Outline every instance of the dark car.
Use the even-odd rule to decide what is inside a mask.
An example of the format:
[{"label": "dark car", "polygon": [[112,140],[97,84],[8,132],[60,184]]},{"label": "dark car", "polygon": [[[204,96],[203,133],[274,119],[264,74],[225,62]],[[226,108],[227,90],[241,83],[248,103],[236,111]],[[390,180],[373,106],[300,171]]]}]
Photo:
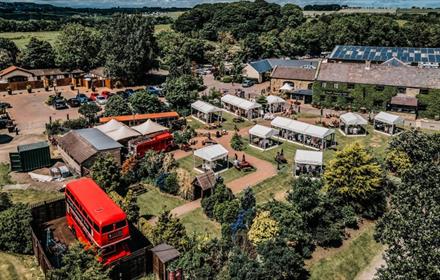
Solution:
[{"label": "dark car", "polygon": [[160,96],[163,96],[162,91],[162,89],[156,86],[148,86],[146,89],[149,94]]},{"label": "dark car", "polygon": [[0,102],[0,109],[4,109],[11,108],[13,107],[9,104],[11,103],[4,102]]},{"label": "dark car", "polygon": [[74,107],[79,107],[81,105],[80,101],[76,98],[70,98],[67,102],[68,105],[73,108]]},{"label": "dark car", "polygon": [[246,79],[244,81],[243,79],[242,86],[243,87],[245,88],[253,86],[255,83],[255,81]]},{"label": "dark car", "polygon": [[81,104],[87,103],[89,100],[88,96],[84,94],[80,93],[75,97]]},{"label": "dark car", "polygon": [[63,99],[57,99],[53,101],[53,107],[57,110],[64,109],[68,108],[66,101]]}]

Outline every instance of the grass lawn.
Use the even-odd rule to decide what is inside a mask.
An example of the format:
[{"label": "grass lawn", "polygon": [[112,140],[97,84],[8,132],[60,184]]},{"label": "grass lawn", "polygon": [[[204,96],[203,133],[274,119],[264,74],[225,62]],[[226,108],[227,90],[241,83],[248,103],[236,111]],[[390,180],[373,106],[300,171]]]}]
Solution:
[{"label": "grass lawn", "polygon": [[[246,175],[250,173],[251,172],[248,172],[240,171],[235,168],[232,167],[225,171],[219,174],[224,180],[225,183],[227,183]],[[189,171],[193,177],[194,176],[201,174],[197,172],[193,169],[194,164],[193,159],[193,155],[191,155],[185,157],[178,160],[177,161],[179,165],[179,167],[183,168]]]},{"label": "grass lawn", "polygon": [[154,31],[156,34],[161,32],[164,31],[170,31],[171,29],[171,24],[158,24],[154,26]]},{"label": "grass lawn", "polygon": [[356,275],[368,266],[372,260],[382,249],[382,245],[376,242],[373,237],[375,225],[373,224],[367,226],[361,234],[352,240],[350,240],[348,245],[334,254],[318,261],[318,262],[312,264],[310,268],[311,280],[329,279],[327,280],[338,279],[355,279]]},{"label": "grass lawn", "polygon": [[4,163],[0,163],[0,186],[3,186],[12,183],[12,182],[9,175],[9,165]]},{"label": "grass lawn", "polygon": [[14,41],[19,49],[24,49],[26,45],[30,40],[31,37],[35,37],[41,40],[43,40],[47,41],[53,46],[60,31],[42,31],[40,32],[8,32],[0,33],[0,37],[5,38],[12,39],[10,40]]},{"label": "grass lawn", "polygon": [[223,110],[222,115],[224,121],[221,128],[229,131],[233,131],[236,125],[238,129],[244,128],[246,127],[250,127],[254,125],[254,123],[243,118],[244,121],[239,123],[234,123],[233,120],[236,116],[233,115],[224,111]]},{"label": "grass lawn", "polygon": [[35,190],[31,189],[26,189],[28,190],[14,190],[4,191],[8,193],[9,193],[13,202],[16,203],[35,204],[46,201],[50,201],[50,200],[64,197],[64,194],[61,192],[48,192]]},{"label": "grass lawn", "polygon": [[210,237],[221,237],[221,228],[219,223],[209,220],[206,216],[201,208],[195,210],[180,217],[181,222],[183,223],[189,235],[194,234],[198,236],[202,236],[207,235]]},{"label": "grass lawn", "polygon": [[187,124],[192,128],[195,130],[199,129],[203,129],[205,126],[204,124],[196,119],[191,117],[187,117],[186,120],[187,120]]},{"label": "grass lawn", "polygon": [[145,193],[139,196],[137,201],[140,208],[140,215],[153,216],[157,216],[165,210],[171,210],[185,203],[186,201],[178,197],[174,196],[164,193],[160,192],[158,188],[151,186],[147,186],[148,191]]},{"label": "grass lawn", "polygon": [[284,200],[284,193],[291,189],[292,181],[293,180],[290,172],[290,168],[284,167],[277,175],[267,179],[260,183],[252,187],[253,191],[254,191],[257,203],[258,204],[264,203],[268,201],[273,198],[275,198],[278,200]]},{"label": "grass lawn", "polygon": [[45,279],[41,271],[38,267],[33,256],[6,253],[0,252],[0,279],[5,280],[18,280]]}]

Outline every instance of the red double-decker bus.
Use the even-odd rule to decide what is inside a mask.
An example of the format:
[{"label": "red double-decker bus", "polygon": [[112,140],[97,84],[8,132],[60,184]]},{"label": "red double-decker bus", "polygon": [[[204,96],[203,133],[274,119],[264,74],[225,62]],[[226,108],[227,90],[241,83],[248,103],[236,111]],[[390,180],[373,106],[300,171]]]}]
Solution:
[{"label": "red double-decker bus", "polygon": [[82,178],[77,180],[69,182],[66,186],[65,190],[66,200],[66,214],[67,224],[79,240],[89,246],[95,246],[98,250],[101,260],[104,264],[108,264],[122,257],[129,255],[130,251],[127,242],[130,237],[129,228],[126,215],[118,205],[90,178]]}]

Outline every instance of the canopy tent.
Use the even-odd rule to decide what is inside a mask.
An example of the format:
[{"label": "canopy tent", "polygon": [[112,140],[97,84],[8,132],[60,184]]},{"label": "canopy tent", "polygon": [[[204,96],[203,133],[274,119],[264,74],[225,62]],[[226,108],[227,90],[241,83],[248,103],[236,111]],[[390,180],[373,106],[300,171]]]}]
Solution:
[{"label": "canopy tent", "polygon": [[224,158],[228,156],[228,150],[223,147],[223,146],[219,144],[215,144],[215,145],[208,146],[194,151],[194,155],[200,158],[209,162],[212,162],[216,160]]},{"label": "canopy tent", "polygon": [[304,174],[315,176],[319,176],[323,170],[323,152],[303,150],[297,150],[295,154],[294,163],[294,176],[298,176]]},{"label": "canopy tent", "polygon": [[[206,102],[199,100],[198,100],[191,104],[191,115],[192,115],[203,122],[211,123],[212,121],[216,119],[221,120],[222,109]],[[216,113],[220,113],[220,117],[217,116]],[[197,112],[192,112],[195,111]]]},{"label": "canopy tent", "polygon": [[191,107],[196,110],[206,114],[219,112],[223,110],[220,108],[203,101],[199,100],[198,100],[191,104]]},{"label": "canopy tent", "polygon": [[141,135],[140,133],[135,130],[130,128],[130,127],[123,125],[125,126],[120,127],[119,129],[108,132],[105,134],[114,140],[116,141],[120,141],[126,139],[136,137]]},{"label": "canopy tent", "polygon": [[374,119],[375,121],[379,121],[386,124],[393,125],[403,125],[404,123],[404,119],[399,116],[391,114],[385,112],[381,112],[375,116]]},{"label": "canopy tent", "polygon": [[94,127],[104,133],[108,133],[108,132],[120,129],[120,128],[125,126],[124,124],[116,120],[112,119],[110,121],[104,124],[97,126]]},{"label": "canopy tent", "polygon": [[261,104],[247,100],[246,99],[235,96],[228,94],[221,98],[221,102],[224,103],[229,104],[236,107],[246,111],[259,108],[261,107]]},{"label": "canopy tent", "polygon": [[270,105],[273,104],[284,104],[288,102],[286,101],[282,98],[278,96],[272,95],[268,95],[266,99],[268,104]]},{"label": "canopy tent", "polygon": [[[208,146],[197,150],[193,152],[194,164],[194,169],[200,172],[206,172],[211,170],[215,173],[218,173],[228,169],[229,167],[228,154],[228,150],[223,147],[223,146],[219,144]],[[196,157],[203,160],[201,164],[196,164]]]},{"label": "canopy tent", "polygon": [[298,150],[297,150],[294,159],[295,163],[313,165],[322,165],[323,163],[323,153],[319,151]]},{"label": "canopy tent", "polygon": [[335,144],[335,132],[333,129],[329,129],[322,127],[282,117],[276,117],[271,123],[272,126],[280,129],[280,137],[290,141],[299,142],[305,145],[310,146],[314,148],[324,149]]},{"label": "canopy tent", "polygon": [[278,135],[279,131],[275,129],[257,124],[250,129],[249,132],[250,135],[254,135],[260,138],[267,139],[272,137]]},{"label": "canopy tent", "polygon": [[294,87],[290,84],[289,83],[285,83],[280,89],[281,91],[285,91],[290,92],[294,90]]},{"label": "canopy tent", "polygon": [[147,120],[147,121],[137,126],[132,127],[132,129],[136,130],[138,132],[143,135],[149,135],[155,133],[164,131],[168,130],[168,128],[152,121],[153,120]]},{"label": "canopy tent", "polygon": [[367,125],[368,123],[368,121],[366,120],[361,116],[357,114],[349,112],[350,113],[346,113],[340,116],[340,120],[343,122],[347,125]]}]

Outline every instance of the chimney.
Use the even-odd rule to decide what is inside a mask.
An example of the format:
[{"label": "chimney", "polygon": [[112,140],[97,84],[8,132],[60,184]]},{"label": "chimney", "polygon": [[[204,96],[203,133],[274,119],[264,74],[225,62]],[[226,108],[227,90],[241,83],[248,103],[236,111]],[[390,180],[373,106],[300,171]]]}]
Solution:
[{"label": "chimney", "polygon": [[367,60],[366,60],[365,64],[365,68],[366,70],[370,70],[371,66],[371,61]]}]

